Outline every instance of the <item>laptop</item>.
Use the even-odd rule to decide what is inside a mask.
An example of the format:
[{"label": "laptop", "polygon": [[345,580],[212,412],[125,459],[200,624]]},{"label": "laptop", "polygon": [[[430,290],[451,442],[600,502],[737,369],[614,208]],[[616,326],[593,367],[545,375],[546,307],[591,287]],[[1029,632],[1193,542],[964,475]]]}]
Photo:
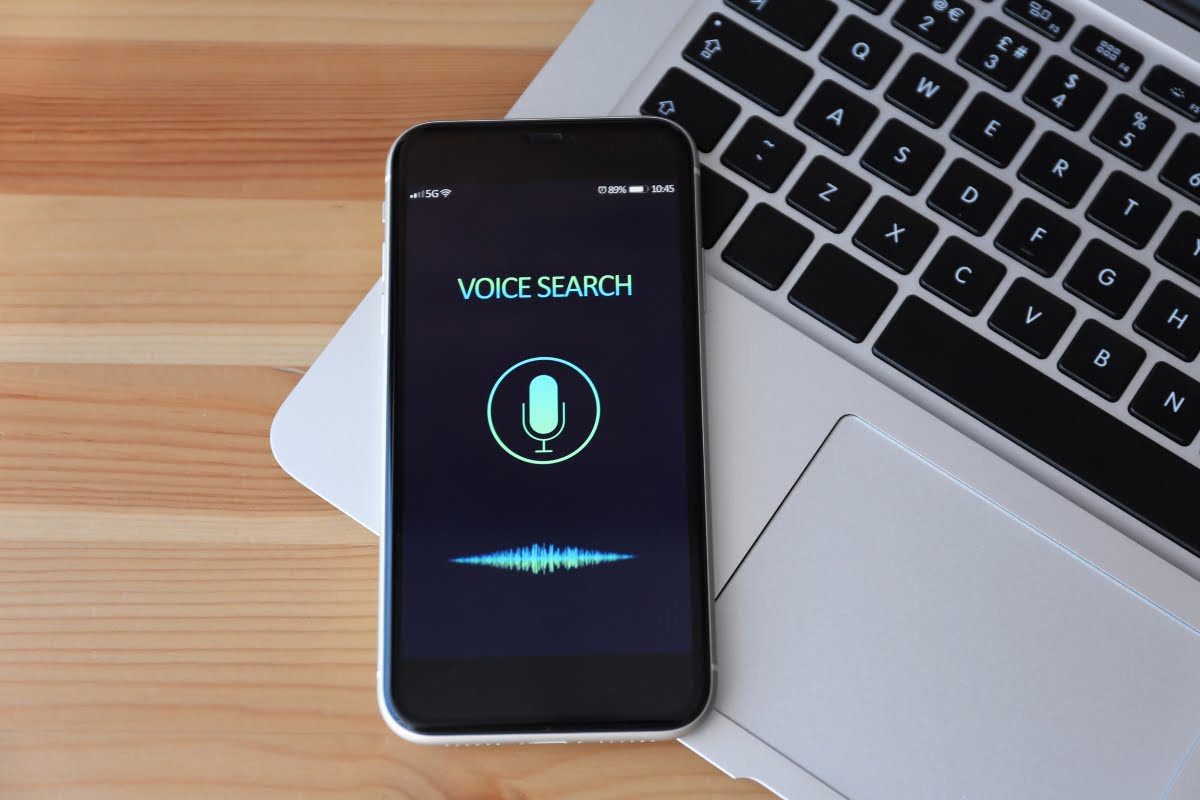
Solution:
[{"label": "laptop", "polygon": [[[687,127],[700,149],[718,674],[714,711],[683,742],[732,776],[753,779],[790,800],[992,799],[1195,800],[1200,795],[1200,175],[1200,5],[1185,0],[597,0],[511,111],[513,117],[659,114]],[[382,520],[382,292],[377,283],[284,403],[270,432],[275,458],[298,480],[376,533]]]}]

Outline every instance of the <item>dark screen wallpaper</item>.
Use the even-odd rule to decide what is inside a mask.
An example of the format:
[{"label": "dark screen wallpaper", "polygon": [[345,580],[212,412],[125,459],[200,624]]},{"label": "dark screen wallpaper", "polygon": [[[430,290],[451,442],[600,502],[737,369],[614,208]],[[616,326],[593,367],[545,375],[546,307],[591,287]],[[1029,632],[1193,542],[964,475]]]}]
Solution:
[{"label": "dark screen wallpaper", "polygon": [[[684,409],[685,370],[679,240],[680,199],[669,193],[599,194],[595,182],[450,186],[450,196],[406,200],[402,354],[396,422],[400,446],[394,472],[399,565],[395,571],[400,608],[397,638],[401,658],[679,653],[692,649]],[[496,284],[516,296],[484,298]]]}]

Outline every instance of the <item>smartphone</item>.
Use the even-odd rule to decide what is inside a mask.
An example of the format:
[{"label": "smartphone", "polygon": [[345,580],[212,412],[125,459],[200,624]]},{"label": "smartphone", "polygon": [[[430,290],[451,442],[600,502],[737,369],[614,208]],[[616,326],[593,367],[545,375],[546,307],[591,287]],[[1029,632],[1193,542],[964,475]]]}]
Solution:
[{"label": "smartphone", "polygon": [[379,705],[386,722],[409,741],[446,744],[667,738],[679,736],[707,710],[713,687],[708,526],[697,216],[697,158],[686,131],[664,120],[607,118],[547,121],[441,122],[418,125],[396,140],[389,157],[385,206],[386,505],[381,539]]}]

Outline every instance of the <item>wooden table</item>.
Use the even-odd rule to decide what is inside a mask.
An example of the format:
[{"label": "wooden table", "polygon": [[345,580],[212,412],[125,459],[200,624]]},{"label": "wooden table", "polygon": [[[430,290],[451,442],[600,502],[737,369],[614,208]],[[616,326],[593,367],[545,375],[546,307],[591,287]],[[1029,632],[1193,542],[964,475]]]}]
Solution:
[{"label": "wooden table", "polygon": [[379,720],[374,701],[376,538],[290,480],[270,455],[267,433],[274,410],[377,276],[381,181],[387,147],[401,129],[426,118],[501,117],[583,11],[585,0],[469,0],[432,2],[369,0],[0,0],[0,798],[47,798],[674,798],[767,796],[751,782],[733,782],[680,745],[428,748],[403,744]]}]

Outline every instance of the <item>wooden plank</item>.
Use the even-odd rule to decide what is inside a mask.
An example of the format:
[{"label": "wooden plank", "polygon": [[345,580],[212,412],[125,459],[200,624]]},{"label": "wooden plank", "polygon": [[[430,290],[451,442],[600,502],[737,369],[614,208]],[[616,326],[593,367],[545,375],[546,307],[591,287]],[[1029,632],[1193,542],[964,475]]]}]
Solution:
[{"label": "wooden plank", "polygon": [[[399,133],[421,120],[501,117],[549,56],[549,50],[409,46],[80,40],[74,41],[1,38],[0,67],[7,89],[0,93],[0,192],[215,197],[267,197],[365,199],[378,197],[388,147]],[[447,93],[446,85],[464,87]]]},{"label": "wooden plank", "polygon": [[[19,195],[0,195],[0,277],[0,362],[154,363],[307,366],[379,276],[382,233],[379,201],[267,200]],[[376,191],[382,196],[382,180],[375,176]]]},{"label": "wooden plank", "polygon": [[[271,734],[106,734],[102,739],[89,732],[54,731],[18,736],[0,734],[0,769],[6,776],[0,797],[24,800],[61,800],[119,798],[126,800],[212,800],[216,798],[253,798],[257,800],[290,800],[364,798],[391,800],[530,800],[538,797],[559,800],[717,800],[772,797],[750,781],[732,781],[676,743],[534,747],[424,748],[404,743],[386,733],[326,734],[275,733]],[[135,764],[126,754],[139,753]]]},{"label": "wooden plank", "polygon": [[519,47],[551,49],[557,46],[588,5],[588,0],[464,0],[430,3],[385,0],[344,0],[333,5],[326,0],[225,0],[219,3],[192,3],[133,0],[98,3],[88,0],[8,0],[0,9],[0,30],[9,37],[99,40],[199,41],[406,45],[436,43],[440,47]]},{"label": "wooden plank", "polygon": [[0,511],[48,510],[53,512],[87,510],[172,514],[294,515],[323,510],[325,505],[284,474],[271,457],[268,434],[273,413],[296,381],[296,374],[265,368],[221,367],[114,367],[83,365],[0,365]]}]

